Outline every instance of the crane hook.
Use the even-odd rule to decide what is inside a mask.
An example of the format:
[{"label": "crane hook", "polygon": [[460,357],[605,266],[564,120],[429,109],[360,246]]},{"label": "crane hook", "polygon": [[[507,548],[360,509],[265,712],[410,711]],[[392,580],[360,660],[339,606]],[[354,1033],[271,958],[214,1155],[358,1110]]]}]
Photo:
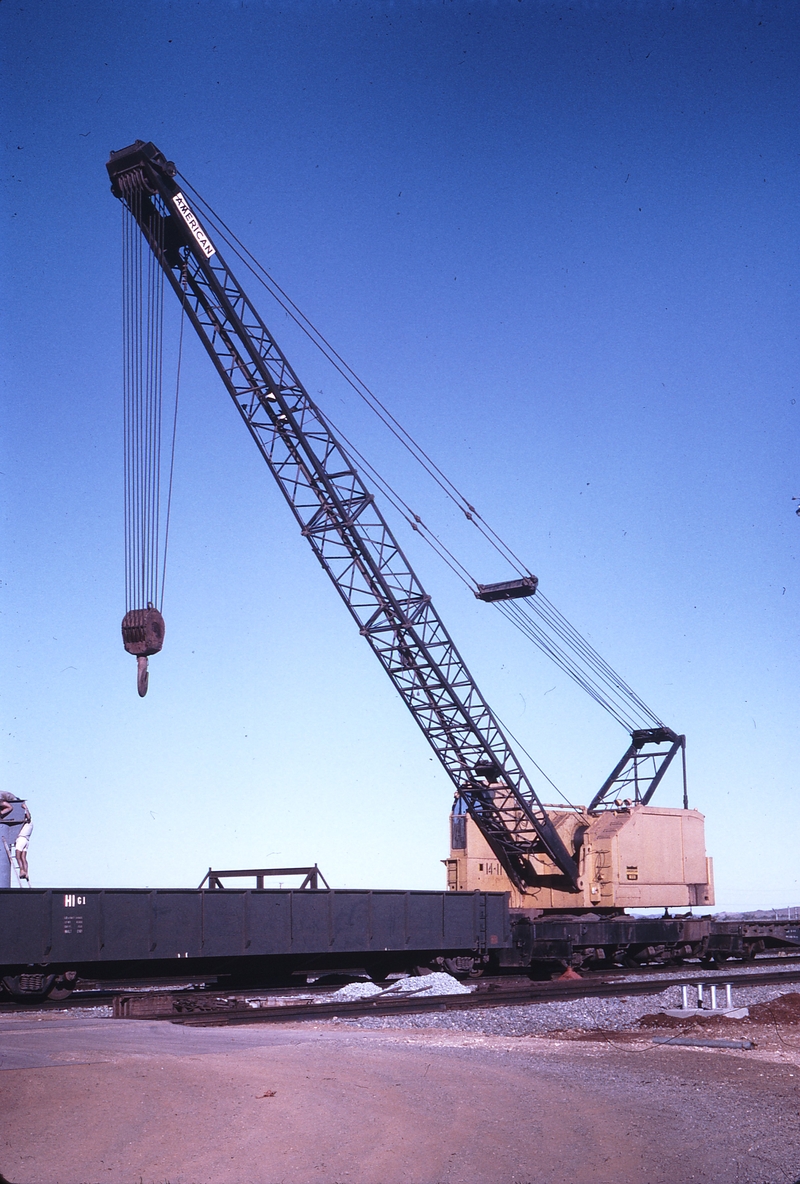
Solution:
[{"label": "crane hook", "polygon": [[125,650],[137,657],[137,687],[139,696],[144,697],[147,693],[149,677],[148,672],[148,657],[161,651],[165,630],[164,616],[148,601],[147,609],[128,610],[122,622],[122,637]]}]

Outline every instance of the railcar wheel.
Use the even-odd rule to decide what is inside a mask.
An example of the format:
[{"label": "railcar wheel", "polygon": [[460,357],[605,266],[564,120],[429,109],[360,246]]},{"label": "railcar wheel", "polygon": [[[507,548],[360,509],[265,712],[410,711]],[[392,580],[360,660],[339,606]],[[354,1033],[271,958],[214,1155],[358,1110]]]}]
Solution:
[{"label": "railcar wheel", "polygon": [[459,956],[450,958],[446,957],[436,959],[436,963],[442,967],[447,973],[456,978],[467,976],[472,977],[480,977],[484,972],[484,968],[472,957]]},{"label": "railcar wheel", "polygon": [[47,993],[47,998],[54,1001],[60,1001],[65,1000],[71,996],[77,982],[77,972],[73,971],[67,971],[62,975],[58,975]]}]

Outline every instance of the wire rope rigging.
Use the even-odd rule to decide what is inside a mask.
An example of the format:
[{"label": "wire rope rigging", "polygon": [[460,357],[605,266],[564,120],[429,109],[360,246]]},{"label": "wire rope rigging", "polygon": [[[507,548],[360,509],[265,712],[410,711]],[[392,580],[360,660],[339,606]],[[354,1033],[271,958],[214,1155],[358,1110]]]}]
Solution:
[{"label": "wire rope rigging", "polygon": [[185,189],[190,192],[216,232],[320,352],[446,496],[515,572],[518,579],[483,586],[337,426],[337,434],[395,509],[478,598],[495,605],[504,617],[563,671],[624,728],[631,733],[644,729],[665,729],[665,724],[538,588],[538,580],[501,536],[490,526],[467,498],[337,351],[184,176],[178,173]]},{"label": "wire rope rigging", "polygon": [[133,185],[122,206],[124,473],[124,533],[125,611],[121,626],[124,649],[137,658],[137,689],[140,697],[146,696],[149,680],[148,659],[162,649],[166,627],[162,613],[174,461],[180,367],[180,346],[169,463],[167,510],[162,507],[162,452],[163,420],[164,274],[151,250],[144,248],[138,222],[141,217],[143,193]]}]

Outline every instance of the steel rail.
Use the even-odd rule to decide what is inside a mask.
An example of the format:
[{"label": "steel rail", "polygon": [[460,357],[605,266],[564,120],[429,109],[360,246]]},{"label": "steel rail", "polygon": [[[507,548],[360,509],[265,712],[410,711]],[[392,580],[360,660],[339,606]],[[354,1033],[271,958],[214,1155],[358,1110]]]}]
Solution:
[{"label": "steel rail", "polygon": [[[731,966],[731,970],[711,969],[698,964],[679,974],[676,967],[668,977],[658,978],[653,967],[607,969],[584,972],[583,980],[532,982],[523,973],[485,977],[473,981],[476,989],[471,996],[431,997],[436,1001],[470,998],[488,1006],[500,1001],[540,1002],[562,998],[590,997],[594,986],[602,985],[606,994],[617,988],[619,994],[640,993],[664,989],[668,986],[704,983],[763,984],[768,981],[765,975],[778,975],[778,981],[800,981],[800,957],[789,955],[784,957],[760,958],[750,966],[785,966],[786,970],[742,972]],[[149,1018],[172,1018],[173,1012],[165,1016],[165,1004],[209,1001],[215,997],[225,998],[227,1008],[231,1000],[260,998],[277,1000],[271,1007],[284,1013],[288,1007],[316,1007],[311,1003],[295,1004],[281,1001],[297,995],[331,995],[331,984],[314,984],[228,989],[222,984],[197,976],[180,986],[173,980],[120,979],[76,991],[65,999],[0,999],[0,1015],[49,1010],[58,1011],[113,1005],[118,1000],[135,1000],[143,1007],[145,1001],[160,1001]],[[159,981],[170,985],[158,990]],[[336,1004],[337,1011],[346,1004]]]},{"label": "steel rail", "polygon": [[[666,978],[650,978],[632,982],[573,980],[531,984],[519,987],[490,989],[463,995],[416,996],[391,998],[375,996],[360,1000],[328,1000],[322,1003],[276,1004],[254,1007],[248,1004],[244,992],[240,999],[228,994],[219,1000],[219,1008],[214,1010],[214,1000],[199,995],[159,996],[160,1009],[147,1009],[146,1004],[148,997],[120,996],[114,1000],[114,1018],[141,1019],[166,1019],[172,1022],[198,1026],[213,1025],[357,1017],[368,1015],[384,1016],[454,1010],[470,1010],[573,1000],[585,998],[658,994],[672,986],[691,985],[698,981],[697,973]],[[791,970],[735,974],[723,973],[705,976],[702,980],[704,985],[729,983],[736,987],[800,982],[800,966]]]}]

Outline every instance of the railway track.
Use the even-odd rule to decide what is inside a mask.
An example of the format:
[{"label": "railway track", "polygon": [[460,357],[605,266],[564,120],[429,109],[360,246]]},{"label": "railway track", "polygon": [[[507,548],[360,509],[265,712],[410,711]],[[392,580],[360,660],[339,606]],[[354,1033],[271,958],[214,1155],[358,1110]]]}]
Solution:
[{"label": "railway track", "polygon": [[[115,1018],[144,1019],[164,1019],[191,1026],[205,1026],[355,1017],[368,1015],[385,1016],[437,1011],[470,1010],[589,998],[656,994],[671,986],[692,984],[698,981],[697,973],[665,977],[644,976],[633,981],[581,979],[503,986],[496,980],[488,982],[469,994],[425,996],[408,993],[392,997],[385,993],[357,1000],[334,1000],[329,997],[319,1002],[310,999],[294,1002],[287,996],[280,998],[266,992],[173,994],[116,996],[113,1005]],[[703,976],[703,983],[749,986],[800,982],[800,964],[791,969],[739,973],[721,972]]]},{"label": "railway track", "polygon": [[473,980],[474,990],[469,995],[373,997],[354,1001],[330,999],[334,986],[329,984],[228,990],[223,985],[200,978],[179,983],[167,981],[118,980],[103,987],[79,990],[65,1000],[0,1001],[0,1015],[38,1011],[84,1010],[110,1005],[116,1018],[167,1019],[182,1023],[257,1022],[363,1014],[386,1015],[441,1010],[468,1009],[606,996],[657,993],[672,985],[727,983],[741,986],[800,981],[800,957],[787,956],[757,959],[748,971],[729,969],[712,970],[698,965],[684,966],[679,973],[648,967],[590,972],[580,979],[536,982],[522,976],[498,976]]}]

